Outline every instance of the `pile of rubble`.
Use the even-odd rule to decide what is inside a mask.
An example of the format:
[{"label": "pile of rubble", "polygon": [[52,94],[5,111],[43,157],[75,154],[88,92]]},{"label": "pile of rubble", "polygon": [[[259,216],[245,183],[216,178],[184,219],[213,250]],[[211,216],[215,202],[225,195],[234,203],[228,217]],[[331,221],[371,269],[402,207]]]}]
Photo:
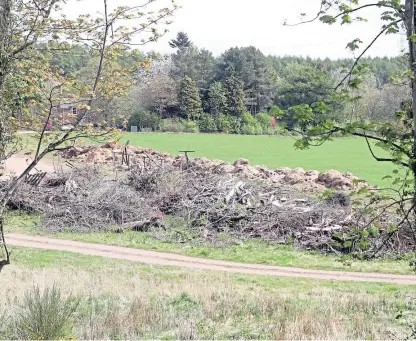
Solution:
[{"label": "pile of rubble", "polygon": [[[254,166],[250,165],[249,161],[245,159],[239,159],[232,164],[221,161],[215,161],[204,158],[197,158],[190,161],[190,168],[195,171],[207,174],[235,174],[252,180],[261,179],[276,184],[290,185],[296,187],[301,190],[322,191],[330,188],[333,189],[349,191],[358,189],[362,187],[372,188],[369,185],[362,181],[351,173],[344,173],[334,170],[329,170],[322,173],[315,170],[306,171],[301,168],[292,169],[288,168],[270,169],[264,166]],[[178,165],[178,161],[173,165]]]},{"label": "pile of rubble", "polygon": [[347,191],[356,190],[363,187],[371,188],[369,185],[359,179],[351,173],[342,173],[335,170],[331,170],[321,173],[315,170],[307,171],[301,168],[292,169],[288,168],[270,169],[264,166],[252,166],[247,159],[240,159],[232,163],[216,160],[212,160],[201,157],[192,159],[187,162],[185,156],[179,156],[175,157],[167,153],[161,152],[147,148],[142,148],[131,146],[122,146],[117,143],[113,142],[100,146],[73,147],[60,153],[60,156],[67,159],[75,159],[85,164],[121,164],[121,156],[124,148],[127,148],[131,164],[142,167],[173,167],[177,169],[187,169],[202,175],[208,175],[215,174],[219,175],[232,174],[252,180],[260,179],[270,183],[295,186],[298,190],[315,191],[322,191],[328,188]]}]

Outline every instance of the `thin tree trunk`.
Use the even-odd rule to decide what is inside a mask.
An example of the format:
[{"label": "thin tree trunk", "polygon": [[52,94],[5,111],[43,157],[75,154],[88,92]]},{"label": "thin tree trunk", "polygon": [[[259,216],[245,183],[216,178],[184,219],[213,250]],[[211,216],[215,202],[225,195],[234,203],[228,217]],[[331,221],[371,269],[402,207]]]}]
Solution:
[{"label": "thin tree trunk", "polygon": [[413,207],[412,218],[413,230],[416,226],[416,216],[415,212],[416,202],[416,47],[414,41],[413,42],[415,31],[415,9],[416,5],[414,0],[406,0],[405,4],[405,8],[406,16],[405,21],[407,33],[407,37],[409,45],[409,64],[413,74],[413,77],[411,81],[412,93],[412,104],[413,126],[413,141],[412,152],[413,160],[411,160],[411,165],[413,176],[414,182],[413,203]]},{"label": "thin tree trunk", "polygon": [[[11,5],[11,0],[0,0],[0,103],[2,100],[2,93],[4,81],[7,74],[8,68],[6,48],[9,30],[10,21]],[[5,206],[2,201],[0,208],[0,248],[3,252],[3,258],[0,262],[0,273],[4,266],[10,264],[10,255],[5,241],[4,232],[4,220]],[[5,151],[0,149],[0,159],[3,159]],[[3,129],[0,128],[0,135],[3,135]],[[3,149],[4,144],[0,142],[1,149]],[[1,121],[0,126],[4,126],[3,125]],[[0,112],[0,119],[2,119],[1,114]],[[3,138],[0,136],[0,140]]]},{"label": "thin tree trunk", "polygon": [[0,0],[0,89],[1,91],[4,81],[4,77],[6,76],[7,72],[6,53],[5,49],[7,44],[6,43],[8,35],[10,20],[11,4],[11,0]]}]

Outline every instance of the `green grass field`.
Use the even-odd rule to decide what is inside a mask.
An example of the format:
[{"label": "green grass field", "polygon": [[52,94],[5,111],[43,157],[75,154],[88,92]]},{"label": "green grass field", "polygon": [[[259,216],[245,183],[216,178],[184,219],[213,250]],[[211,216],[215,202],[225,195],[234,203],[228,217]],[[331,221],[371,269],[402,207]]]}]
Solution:
[{"label": "green grass field", "polygon": [[344,172],[350,172],[372,184],[382,186],[387,186],[389,182],[381,180],[384,176],[391,173],[395,166],[388,163],[379,163],[372,158],[364,140],[360,139],[337,139],[322,146],[303,151],[295,150],[294,145],[295,140],[290,137],[229,135],[219,134],[171,134],[149,133],[140,134],[126,133],[120,141],[124,143],[128,141],[134,146],[149,147],[176,155],[182,150],[193,150],[197,152],[191,155],[195,157],[200,156],[232,162],[239,158],[245,158],[255,165],[265,165],[272,168],[288,167],[292,168],[301,167],[307,170],[317,170],[322,171],[334,169]]}]

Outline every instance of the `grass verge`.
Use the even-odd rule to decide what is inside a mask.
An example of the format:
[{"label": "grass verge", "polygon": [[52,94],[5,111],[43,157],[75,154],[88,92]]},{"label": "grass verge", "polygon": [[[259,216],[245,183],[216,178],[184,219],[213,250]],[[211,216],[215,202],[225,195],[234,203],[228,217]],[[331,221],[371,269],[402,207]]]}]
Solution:
[{"label": "grass verge", "polygon": [[[102,339],[154,338],[167,340],[174,339],[384,339],[403,338],[408,334],[407,323],[411,323],[412,299],[416,293],[416,287],[371,283],[338,283],[326,281],[239,275],[148,266],[131,262],[84,256],[71,253],[14,248],[13,264],[4,269],[0,278],[3,293],[0,297],[0,337],[13,339],[13,322],[19,311],[22,297],[36,285],[42,290],[54,286],[59,289],[64,297],[72,296],[80,299],[80,304],[63,338]],[[407,317],[397,319],[398,313]]]},{"label": "grass verge", "polygon": [[345,259],[331,255],[324,255],[317,252],[298,250],[292,246],[282,245],[251,239],[243,241],[234,239],[226,234],[220,234],[219,241],[216,245],[191,238],[186,236],[187,231],[181,230],[180,227],[169,232],[171,234],[169,239],[161,240],[156,233],[135,232],[126,230],[122,233],[106,232],[80,233],[66,232],[55,234],[48,234],[42,228],[39,218],[17,214],[12,214],[8,220],[8,232],[43,235],[55,238],[66,239],[92,243],[104,244],[173,253],[197,257],[256,264],[262,264],[325,270],[336,270],[362,272],[374,272],[398,274],[414,274],[413,269],[409,265],[409,260],[392,260],[386,259],[371,261],[364,261]]}]

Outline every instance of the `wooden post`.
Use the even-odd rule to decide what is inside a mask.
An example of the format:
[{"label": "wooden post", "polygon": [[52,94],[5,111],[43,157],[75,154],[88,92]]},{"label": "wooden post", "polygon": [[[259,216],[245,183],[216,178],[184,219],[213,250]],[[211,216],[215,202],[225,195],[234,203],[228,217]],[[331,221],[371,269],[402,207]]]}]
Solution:
[{"label": "wooden post", "polygon": [[188,153],[195,153],[195,151],[187,150],[183,151],[180,151],[178,152],[185,153],[186,163],[186,170],[189,169],[189,160]]}]

